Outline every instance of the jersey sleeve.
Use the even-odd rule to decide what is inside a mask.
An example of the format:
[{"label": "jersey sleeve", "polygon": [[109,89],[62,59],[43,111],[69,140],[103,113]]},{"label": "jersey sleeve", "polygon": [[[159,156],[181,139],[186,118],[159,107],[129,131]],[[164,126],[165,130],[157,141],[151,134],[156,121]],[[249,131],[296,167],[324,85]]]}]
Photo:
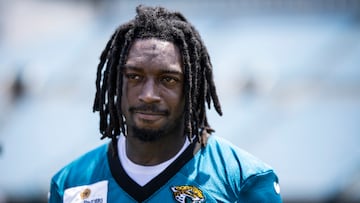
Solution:
[{"label": "jersey sleeve", "polygon": [[256,203],[260,202],[265,203],[281,203],[282,201],[280,194],[280,188],[277,176],[276,175],[273,171],[269,171],[263,173],[254,175],[247,178],[244,183],[242,189],[241,187],[239,202]]},{"label": "jersey sleeve", "polygon": [[63,202],[62,198],[58,191],[58,187],[56,183],[52,180],[50,186],[50,190],[48,199],[48,203],[59,203]]}]

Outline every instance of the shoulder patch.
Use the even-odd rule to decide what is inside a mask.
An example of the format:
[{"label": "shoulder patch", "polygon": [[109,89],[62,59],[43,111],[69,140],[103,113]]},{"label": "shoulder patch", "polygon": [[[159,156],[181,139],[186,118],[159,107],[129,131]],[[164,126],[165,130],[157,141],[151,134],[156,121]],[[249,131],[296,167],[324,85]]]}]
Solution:
[{"label": "shoulder patch", "polygon": [[190,186],[186,185],[184,186],[175,186],[171,187],[172,192],[174,197],[177,202],[184,203],[189,202],[186,200],[191,200],[191,202],[202,203],[200,202],[205,202],[205,198],[202,191],[198,188],[194,186]]},{"label": "shoulder patch", "polygon": [[108,182],[109,181],[105,180],[104,181],[100,181],[89,185],[86,185],[69,188],[64,191],[64,195],[63,199],[64,203],[106,203],[107,201]]}]

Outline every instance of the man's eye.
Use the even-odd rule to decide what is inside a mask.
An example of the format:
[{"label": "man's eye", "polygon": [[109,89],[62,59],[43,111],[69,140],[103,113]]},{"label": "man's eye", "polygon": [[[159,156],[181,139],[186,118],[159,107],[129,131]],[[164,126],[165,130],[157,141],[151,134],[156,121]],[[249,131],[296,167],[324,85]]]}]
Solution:
[{"label": "man's eye", "polygon": [[126,74],[126,76],[129,80],[133,80],[137,81],[141,79],[141,76],[137,74]]},{"label": "man's eye", "polygon": [[163,80],[162,81],[167,84],[172,85],[177,83],[178,81],[178,79],[171,77],[165,77],[161,79]]}]

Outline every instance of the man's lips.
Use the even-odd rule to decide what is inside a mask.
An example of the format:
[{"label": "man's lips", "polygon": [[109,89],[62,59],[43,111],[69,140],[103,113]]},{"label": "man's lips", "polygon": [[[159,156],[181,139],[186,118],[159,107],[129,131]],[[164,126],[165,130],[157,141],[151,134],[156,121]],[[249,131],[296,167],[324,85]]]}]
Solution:
[{"label": "man's lips", "polygon": [[151,115],[158,115],[165,116],[166,114],[166,112],[162,112],[158,111],[156,112],[150,111],[146,111],[134,110],[133,112],[138,114]]},{"label": "man's lips", "polygon": [[155,121],[160,119],[165,116],[166,116],[166,113],[162,112],[158,112],[142,111],[134,111],[133,113],[140,119],[150,121]]},{"label": "man's lips", "polygon": [[159,120],[169,115],[169,111],[162,109],[158,108],[158,106],[154,105],[141,105],[143,106],[131,107],[130,106],[129,111],[137,118],[144,121],[151,122]]},{"label": "man's lips", "polygon": [[159,115],[166,116],[170,113],[168,112],[170,111],[161,109],[156,106],[152,105],[143,105],[145,106],[134,107],[130,107],[129,110],[131,113],[135,113],[149,115]]}]

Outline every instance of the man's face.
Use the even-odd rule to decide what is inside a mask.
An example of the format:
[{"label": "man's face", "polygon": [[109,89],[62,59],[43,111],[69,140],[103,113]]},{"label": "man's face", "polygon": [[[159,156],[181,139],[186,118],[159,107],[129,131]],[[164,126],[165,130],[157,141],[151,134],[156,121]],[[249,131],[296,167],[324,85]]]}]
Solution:
[{"label": "man's face", "polygon": [[126,63],[123,69],[123,92],[121,106],[125,118],[128,131],[128,135],[136,137],[144,141],[149,141],[156,140],[167,134],[178,131],[183,129],[184,121],[183,122],[184,106],[184,94],[183,92],[184,80],[181,56],[179,50],[173,43],[153,38],[148,39],[139,39],[134,42],[129,51]]}]

